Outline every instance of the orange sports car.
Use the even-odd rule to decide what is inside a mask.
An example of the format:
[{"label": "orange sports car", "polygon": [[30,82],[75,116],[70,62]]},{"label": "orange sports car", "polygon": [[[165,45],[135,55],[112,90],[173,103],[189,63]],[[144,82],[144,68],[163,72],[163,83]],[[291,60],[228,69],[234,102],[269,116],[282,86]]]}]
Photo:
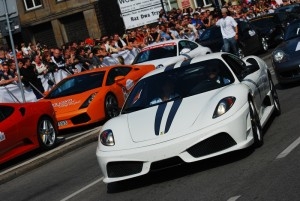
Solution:
[{"label": "orange sports car", "polygon": [[86,125],[117,116],[121,107],[122,107],[127,95],[134,85],[143,75],[155,69],[155,65],[143,65],[139,66],[135,65],[118,65],[114,66],[104,67],[86,71],[69,76],[61,81],[52,89],[49,92],[44,98],[38,101],[51,101],[56,113],[56,117],[58,121],[59,130]]}]

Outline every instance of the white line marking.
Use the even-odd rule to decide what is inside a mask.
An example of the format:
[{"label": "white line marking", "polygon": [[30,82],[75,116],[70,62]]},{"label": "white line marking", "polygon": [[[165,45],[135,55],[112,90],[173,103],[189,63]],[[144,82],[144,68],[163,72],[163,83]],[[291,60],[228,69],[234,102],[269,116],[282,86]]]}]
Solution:
[{"label": "white line marking", "polygon": [[300,144],[300,137],[297,139],[282,152],[275,158],[277,159],[283,158],[285,157],[295,148]]},{"label": "white line marking", "polygon": [[235,196],[228,199],[227,201],[235,201],[242,196],[240,195],[236,196]]},{"label": "white line marking", "polygon": [[82,192],[87,189],[103,180],[103,177],[102,177],[97,180],[82,188],[68,196],[61,200],[62,201],[66,201]]}]

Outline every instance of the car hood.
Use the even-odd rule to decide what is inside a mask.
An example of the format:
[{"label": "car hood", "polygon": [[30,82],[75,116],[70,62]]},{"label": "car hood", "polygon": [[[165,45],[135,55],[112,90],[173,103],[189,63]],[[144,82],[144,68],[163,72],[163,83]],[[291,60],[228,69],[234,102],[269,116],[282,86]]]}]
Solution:
[{"label": "car hood", "polygon": [[61,114],[75,111],[79,110],[81,106],[91,95],[97,91],[98,90],[90,90],[79,94],[69,95],[70,96],[56,98],[50,99],[43,99],[40,101],[50,101],[57,115]]},{"label": "car hood", "polygon": [[[175,138],[181,137],[182,135],[191,131],[194,124],[199,117],[201,117],[200,128],[207,126],[212,122],[212,118],[216,105],[211,106],[213,97],[218,93],[219,90],[220,89],[196,95],[182,99],[179,99],[154,106],[141,110],[127,114],[127,122],[129,130],[131,137],[134,142],[153,141],[156,143],[156,140],[161,141],[161,137],[165,137],[165,140],[169,140]],[[199,129],[199,121],[197,121],[197,129]]]},{"label": "car hood", "polygon": [[179,61],[184,60],[184,57],[182,56],[173,56],[175,57],[170,57],[154,60],[144,62],[135,64],[136,65],[152,64],[153,65],[157,68],[160,67],[165,67],[172,64],[177,63]]},{"label": "car hood", "polygon": [[276,49],[277,50],[281,50],[285,52],[287,54],[292,56],[295,55],[299,55],[300,53],[300,37],[298,37],[296,38],[282,42]]}]

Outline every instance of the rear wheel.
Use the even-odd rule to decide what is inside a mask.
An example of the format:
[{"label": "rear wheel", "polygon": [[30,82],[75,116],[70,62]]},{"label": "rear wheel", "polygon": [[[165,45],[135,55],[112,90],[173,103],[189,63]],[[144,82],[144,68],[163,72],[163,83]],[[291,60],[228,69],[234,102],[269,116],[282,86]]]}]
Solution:
[{"label": "rear wheel", "polygon": [[275,109],[274,113],[275,111],[275,115],[280,115],[281,113],[281,108],[279,98],[274,84],[271,78],[269,78],[270,86],[271,98],[272,96],[273,104]]},{"label": "rear wheel", "polygon": [[106,118],[109,119],[110,119],[118,115],[119,113],[118,103],[116,97],[112,94],[107,94],[106,98],[105,99],[105,110]]},{"label": "rear wheel", "polygon": [[250,117],[252,130],[254,141],[254,146],[258,147],[262,146],[263,142],[263,134],[262,127],[260,121],[259,116],[253,103],[254,102],[250,100],[249,103]]},{"label": "rear wheel", "polygon": [[38,140],[41,148],[45,150],[47,150],[51,149],[55,146],[57,138],[57,134],[52,120],[48,117],[42,117],[39,121],[37,126],[38,136]]}]

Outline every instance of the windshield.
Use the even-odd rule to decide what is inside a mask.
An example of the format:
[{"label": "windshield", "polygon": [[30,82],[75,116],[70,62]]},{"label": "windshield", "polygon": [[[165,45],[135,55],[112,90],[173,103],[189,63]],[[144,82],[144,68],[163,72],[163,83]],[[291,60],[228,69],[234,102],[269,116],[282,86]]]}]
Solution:
[{"label": "windshield", "polygon": [[165,44],[158,45],[156,46],[152,46],[148,48],[147,47],[142,50],[136,57],[133,63],[134,64],[141,63],[153,60],[161,59],[164,58],[177,56],[177,47],[176,43],[167,43]]},{"label": "windshield", "polygon": [[234,82],[234,79],[230,71],[222,61],[218,59],[214,59],[205,61],[192,64],[186,66],[169,70],[163,72],[143,79],[139,81],[130,94],[126,101],[123,109],[121,113],[124,114],[161,104],[167,102],[176,100],[217,89]]},{"label": "windshield", "polygon": [[288,26],[284,36],[284,40],[289,40],[293,38],[299,37],[300,35],[300,20],[295,21],[294,23],[292,23]]},{"label": "windshield", "polygon": [[[266,16],[259,18],[255,18],[250,21],[252,25],[253,24],[256,27],[260,29],[265,29],[269,27],[274,27],[276,26],[276,22],[274,16]],[[280,23],[279,21],[278,23]]]},{"label": "windshield", "polygon": [[214,27],[212,28],[206,29],[200,36],[200,41],[212,40],[220,38],[222,38],[221,29],[218,27]]},{"label": "windshield", "polygon": [[101,71],[102,72],[97,72],[86,74],[79,75],[71,78],[62,80],[54,89],[50,91],[50,93],[44,98],[47,99],[56,98],[80,93],[96,88],[101,87],[102,85],[105,72]]}]

